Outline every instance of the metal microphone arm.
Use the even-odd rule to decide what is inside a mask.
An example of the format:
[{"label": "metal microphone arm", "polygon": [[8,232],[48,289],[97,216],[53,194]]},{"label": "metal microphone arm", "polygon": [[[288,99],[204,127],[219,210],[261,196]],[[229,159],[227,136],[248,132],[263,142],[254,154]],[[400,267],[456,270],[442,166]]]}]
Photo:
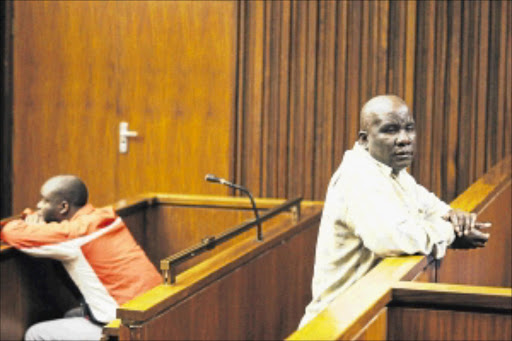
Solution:
[{"label": "metal microphone arm", "polygon": [[206,174],[205,180],[210,182],[219,183],[238,190],[246,194],[249,198],[251,202],[254,213],[256,218],[257,226],[257,240],[263,240],[262,235],[262,229],[259,214],[253,197],[249,190],[241,185],[235,184],[224,179],[216,177],[217,176],[210,174]]}]

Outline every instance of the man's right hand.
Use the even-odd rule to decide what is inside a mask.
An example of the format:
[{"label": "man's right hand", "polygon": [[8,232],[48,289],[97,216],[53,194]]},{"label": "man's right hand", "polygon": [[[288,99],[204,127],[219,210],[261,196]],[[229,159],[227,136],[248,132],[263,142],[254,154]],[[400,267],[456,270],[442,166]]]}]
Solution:
[{"label": "man's right hand", "polygon": [[457,236],[455,240],[451,245],[451,248],[460,249],[472,249],[477,248],[484,247],[490,235],[489,233],[484,233],[477,229],[472,229],[468,233],[461,236]]},{"label": "man's right hand", "polygon": [[472,230],[479,229],[488,228],[492,226],[492,224],[488,222],[477,222],[477,214],[474,213],[470,213],[456,209],[452,209],[442,218],[452,223],[456,236],[459,237],[470,234]]}]

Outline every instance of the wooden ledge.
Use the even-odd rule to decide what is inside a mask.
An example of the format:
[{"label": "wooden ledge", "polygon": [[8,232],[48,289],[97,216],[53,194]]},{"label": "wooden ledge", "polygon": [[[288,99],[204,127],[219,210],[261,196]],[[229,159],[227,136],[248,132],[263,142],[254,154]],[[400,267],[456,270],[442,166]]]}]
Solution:
[{"label": "wooden ledge", "polygon": [[430,283],[406,282],[401,281],[394,284],[392,290],[392,299],[393,303],[409,304],[423,304],[439,306],[458,307],[465,307],[475,309],[492,309],[508,311],[512,315],[512,288],[491,287]]},{"label": "wooden ledge", "polygon": [[467,212],[475,212],[477,213],[485,207],[486,202],[486,198],[499,191],[511,181],[512,166],[511,162],[512,158],[512,153],[492,167],[488,172],[469,187],[466,190],[450,203],[451,207],[463,210]]},{"label": "wooden ledge", "polygon": [[[166,193],[148,193],[147,195],[155,198],[156,203],[161,204],[181,206],[194,206],[224,208],[252,209],[252,205],[247,197],[222,196],[200,195],[172,194]],[[269,209],[282,204],[287,200],[285,199],[254,198],[257,208],[262,209]],[[319,201],[302,201],[301,205],[306,206],[323,205],[323,202]]]},{"label": "wooden ledge", "polygon": [[334,300],[315,318],[301,329],[289,336],[287,340],[326,340],[341,339],[351,339],[383,308],[392,300],[391,292],[394,284],[398,281],[411,279],[428,265],[428,258],[424,256],[408,256],[406,257],[394,257],[386,258],[363,277]]},{"label": "wooden ledge", "polygon": [[119,334],[119,328],[121,324],[121,320],[119,319],[115,319],[103,327],[102,333],[104,334],[102,335],[107,337],[107,340],[109,336],[118,336]]}]

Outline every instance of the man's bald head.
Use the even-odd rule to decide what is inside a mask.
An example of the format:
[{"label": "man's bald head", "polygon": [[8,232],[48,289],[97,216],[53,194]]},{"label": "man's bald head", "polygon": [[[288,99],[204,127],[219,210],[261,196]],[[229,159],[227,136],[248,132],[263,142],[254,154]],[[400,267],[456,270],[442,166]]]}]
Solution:
[{"label": "man's bald head", "polygon": [[364,104],[361,110],[360,117],[360,130],[364,131],[368,131],[369,127],[376,122],[381,120],[382,115],[392,111],[396,108],[403,107],[405,106],[408,111],[407,105],[404,100],[399,97],[395,95],[380,95],[372,98]]},{"label": "man's bald head", "polygon": [[86,186],[81,179],[73,175],[58,175],[47,180],[41,188],[41,200],[37,206],[46,222],[57,221],[59,222],[65,219],[70,219],[74,214],[78,210],[86,204],[88,199],[88,191]]},{"label": "man's bald head", "polygon": [[370,99],[363,107],[361,111],[361,129],[359,133],[359,144],[365,148],[374,159],[392,168],[393,173],[397,173],[411,164],[414,155],[416,134],[414,121],[405,102],[400,98],[394,95],[382,95]]},{"label": "man's bald head", "polygon": [[81,207],[85,205],[88,199],[88,193],[87,188],[81,179],[73,175],[60,175],[53,177],[46,181],[43,187],[59,195],[60,198],[67,201],[72,205],[77,207]]}]

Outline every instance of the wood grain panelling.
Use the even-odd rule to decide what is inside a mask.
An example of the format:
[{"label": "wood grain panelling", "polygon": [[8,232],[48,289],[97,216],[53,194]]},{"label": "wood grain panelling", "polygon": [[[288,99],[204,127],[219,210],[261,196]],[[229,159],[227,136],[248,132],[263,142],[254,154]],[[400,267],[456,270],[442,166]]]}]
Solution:
[{"label": "wood grain panelling", "polygon": [[[254,218],[253,210],[235,210],[192,207],[177,207],[161,205],[154,209],[148,210],[146,243],[144,248],[150,258],[159,268],[160,260],[200,243],[205,238],[209,236],[216,236],[227,230]],[[191,260],[177,266],[179,272],[183,271],[221,251],[241,240],[252,237],[256,240],[256,230],[252,229],[240,235]],[[267,225],[265,223],[261,225],[264,232]],[[279,222],[280,217],[274,219]]]},{"label": "wood grain panelling", "polygon": [[[188,290],[187,296],[180,299],[161,312],[162,307],[152,306],[155,310],[140,326],[121,331],[120,339],[175,340],[282,340],[296,328],[304,312],[304,308],[311,298],[309,280],[312,275],[315,244],[319,215],[314,222],[310,221],[304,229],[285,238],[277,234],[273,236],[283,239],[266,250],[245,260],[223,275],[213,274],[207,277],[219,276],[207,285],[192,289],[193,283],[203,276],[205,270],[200,268],[208,266],[214,269],[221,258],[213,259],[190,270],[196,270],[195,278],[191,277],[181,280],[178,276],[177,285]],[[238,252],[235,245],[227,255],[218,255],[227,263],[233,262]],[[119,316],[123,319],[130,310],[126,304]],[[157,297],[158,286],[150,295]],[[264,243],[268,243],[272,238],[265,238]],[[251,243],[246,243],[245,248],[249,248]],[[144,304],[146,310],[148,305]]]},{"label": "wood grain panelling", "polygon": [[[512,223],[510,211],[512,204],[512,191],[510,181],[507,186],[500,191],[496,196],[479,214],[479,218],[483,221],[492,221],[493,225],[489,230],[490,238],[485,248],[473,250],[448,250],[446,256],[441,262],[441,266],[437,273],[437,281],[441,283],[448,283],[487,286],[512,287],[512,253],[510,252],[512,245],[511,229]],[[493,271],[489,271],[489,266],[493,266]]]},{"label": "wood grain panelling", "polygon": [[[222,194],[227,190],[203,183],[204,173],[211,172],[240,182],[260,197],[290,197],[301,195],[308,199],[324,199],[328,179],[340,163],[344,151],[352,147],[357,137],[360,107],[372,96],[392,92],[406,99],[416,120],[418,131],[418,158],[410,170],[419,182],[449,201],[512,150],[512,80],[512,5],[506,1],[133,1],[125,2],[73,1],[14,1],[13,76],[13,208],[15,212],[37,200],[37,192],[44,178],[60,172],[77,173],[91,186],[91,199],[99,205],[142,191],[155,191]],[[117,126],[124,119],[141,135],[130,143],[130,154],[117,155]]]},{"label": "wood grain panelling", "polygon": [[131,127],[139,132],[139,137],[131,142],[128,154],[118,154],[118,197],[125,197],[147,191],[154,191],[193,194],[197,193],[224,194],[227,189],[204,182],[204,176],[209,173],[224,177],[229,177],[230,155],[231,121],[233,117],[236,61],[236,2],[216,1],[118,1],[116,7],[119,36],[115,38],[118,48],[116,70],[118,117],[129,122]]},{"label": "wood grain panelling", "polygon": [[78,300],[64,283],[63,279],[68,276],[59,261],[30,257],[15,250],[1,251],[0,262],[0,316],[0,340],[22,340],[28,327],[37,322],[55,318],[61,318],[66,311],[79,305]]},{"label": "wood grain panelling", "polygon": [[508,340],[512,334],[512,321],[509,314],[498,314],[443,310],[426,309],[404,308],[393,307],[388,309],[388,340]]},{"label": "wood grain panelling", "polygon": [[[23,207],[35,204],[40,186],[46,178],[59,173],[73,173],[82,177],[89,186],[93,204],[101,205],[145,191],[159,191],[189,193],[226,194],[226,188],[204,182],[204,175],[211,172],[223,177],[229,176],[231,158],[230,142],[235,105],[237,20],[237,3],[228,1],[24,1],[14,3],[14,124],[13,133],[14,211],[19,212]],[[118,154],[118,126],[120,121],[127,121],[131,130],[138,131],[139,136],[130,140],[128,154]]]},{"label": "wood grain panelling", "polygon": [[237,133],[234,177],[255,191],[258,196],[287,196],[302,195],[307,198],[323,199],[328,180],[340,162],[344,151],[352,147],[357,137],[360,107],[372,96],[385,93],[394,93],[404,98],[409,105],[417,123],[418,135],[418,157],[411,170],[420,183],[430,188],[445,200],[450,201],[498,161],[511,152],[511,99],[506,94],[511,87],[510,69],[511,5],[505,1],[364,1],[291,1],[256,2],[248,1],[240,4],[239,65],[237,91]]},{"label": "wood grain panelling", "polygon": [[116,31],[112,16],[117,6],[115,2],[52,2],[14,2],[13,77],[13,109],[14,113],[13,132],[13,211],[18,212],[24,207],[36,204],[40,187],[46,178],[59,173],[73,173],[83,178],[92,190],[91,199],[102,205],[115,200],[115,172],[118,123],[115,116],[117,102],[115,65],[117,47],[113,36]]},{"label": "wood grain panelling", "polygon": [[376,314],[372,321],[368,323],[368,325],[363,328],[358,336],[353,339],[358,340],[386,340],[387,332],[387,307],[386,307]]},{"label": "wood grain panelling", "polygon": [[2,189],[0,204],[0,217],[6,217],[10,215],[12,210],[12,123],[13,119],[12,108],[12,17],[12,2],[8,1],[4,1],[0,6],[1,43],[2,59],[1,75],[2,87],[2,111],[0,119],[0,132],[1,136],[0,159],[0,185]]}]

